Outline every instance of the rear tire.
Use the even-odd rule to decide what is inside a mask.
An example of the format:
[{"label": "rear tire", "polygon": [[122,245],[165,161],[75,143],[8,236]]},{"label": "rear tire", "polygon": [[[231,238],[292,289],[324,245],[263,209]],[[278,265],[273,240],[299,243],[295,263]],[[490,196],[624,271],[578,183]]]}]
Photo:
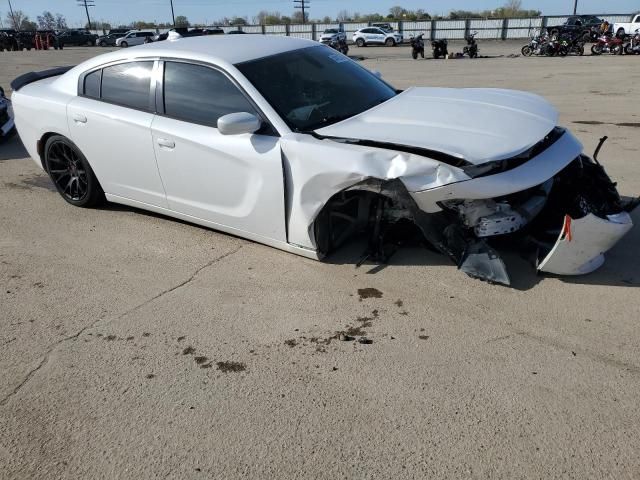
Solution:
[{"label": "rear tire", "polygon": [[87,160],[74,143],[65,137],[56,134],[47,140],[44,150],[44,166],[59,193],[69,204],[79,207],[90,208],[100,204],[104,201],[104,193],[96,177]]},{"label": "rear tire", "polygon": [[412,53],[412,58],[415,60],[417,60],[418,56],[418,52],[415,50],[413,50]]},{"label": "rear tire", "polygon": [[385,41],[385,45],[388,47],[392,47],[396,45],[396,43],[394,39],[389,38]]},{"label": "rear tire", "polygon": [[602,53],[602,46],[598,45],[594,45],[591,47],[591,51],[592,55],[601,55]]},{"label": "rear tire", "polygon": [[622,28],[621,28],[616,32],[616,36],[619,38],[623,39],[625,35],[625,30]]}]

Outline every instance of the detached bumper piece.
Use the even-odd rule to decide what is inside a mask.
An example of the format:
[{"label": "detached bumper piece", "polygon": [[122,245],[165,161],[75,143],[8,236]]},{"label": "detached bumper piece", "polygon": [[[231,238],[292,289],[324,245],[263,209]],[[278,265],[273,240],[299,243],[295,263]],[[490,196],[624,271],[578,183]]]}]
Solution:
[{"label": "detached bumper piece", "polygon": [[632,228],[633,224],[630,216],[626,211],[615,215],[609,215],[607,219],[600,218],[591,213],[581,219],[575,220],[567,215],[560,235],[556,243],[550,252],[542,261],[538,267],[538,271],[561,275],[581,275],[591,273],[603,265],[605,260],[604,254],[609,250]]}]

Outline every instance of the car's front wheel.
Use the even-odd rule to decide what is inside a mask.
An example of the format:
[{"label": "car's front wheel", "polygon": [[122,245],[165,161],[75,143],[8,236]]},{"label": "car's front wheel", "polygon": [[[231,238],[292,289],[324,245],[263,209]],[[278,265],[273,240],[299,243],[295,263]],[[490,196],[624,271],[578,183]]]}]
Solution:
[{"label": "car's front wheel", "polygon": [[101,41],[99,44],[100,47],[106,47],[107,45],[105,41]]},{"label": "car's front wheel", "polygon": [[122,41],[124,42],[121,42],[120,46],[123,48],[127,48],[128,47],[128,43],[126,41]]},{"label": "car's front wheel", "polygon": [[365,46],[365,42],[364,39],[360,38],[359,37],[356,41],[356,45],[359,47],[363,47]]},{"label": "car's front wheel", "polygon": [[63,136],[55,135],[47,140],[44,151],[44,166],[60,195],[69,203],[75,206],[89,208],[97,205],[104,200],[104,193],[98,181],[87,160],[73,142]]},{"label": "car's front wheel", "polygon": [[396,44],[395,40],[391,38],[387,38],[385,42],[386,46],[391,47],[395,46]]}]

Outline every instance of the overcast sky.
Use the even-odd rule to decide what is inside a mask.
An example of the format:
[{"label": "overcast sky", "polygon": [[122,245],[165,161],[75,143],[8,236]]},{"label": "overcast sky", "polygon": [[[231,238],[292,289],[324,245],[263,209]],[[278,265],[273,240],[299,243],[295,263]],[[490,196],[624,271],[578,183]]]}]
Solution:
[{"label": "overcast sky", "polygon": [[[421,8],[431,14],[445,14],[452,10],[483,10],[495,8],[503,4],[504,0],[392,0],[312,0],[311,18],[335,17],[339,10],[346,9],[351,12],[369,13],[376,12],[386,14],[391,6],[400,5],[408,9]],[[291,16],[293,0],[174,0],[175,15],[186,15],[191,22],[209,23],[226,16],[248,16],[250,20],[259,10],[278,11],[283,14]],[[171,15],[169,0],[94,0],[97,6],[89,10],[93,18],[118,23],[127,24],[134,20],[144,20],[162,22],[170,21]],[[11,0],[14,9],[21,9],[33,19],[45,10],[62,13],[66,16],[71,26],[83,25],[86,21],[84,9],[76,6],[76,0]],[[637,0],[579,0],[579,13],[630,13],[638,9],[640,5]],[[574,0],[523,0],[523,8],[540,10],[546,15],[560,15],[572,12]],[[0,14],[3,19],[8,11],[8,0],[0,0]]]}]

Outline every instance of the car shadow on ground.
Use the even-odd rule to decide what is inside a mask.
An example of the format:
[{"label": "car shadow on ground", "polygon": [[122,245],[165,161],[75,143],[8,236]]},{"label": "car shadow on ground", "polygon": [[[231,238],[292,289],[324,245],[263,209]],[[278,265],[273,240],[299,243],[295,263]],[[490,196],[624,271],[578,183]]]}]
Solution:
[{"label": "car shadow on ground", "polygon": [[[572,277],[538,274],[532,262],[513,251],[500,252],[505,263],[511,280],[510,288],[522,291],[530,290],[547,278],[556,277],[565,283],[572,284],[630,287],[640,287],[640,257],[637,253],[637,246],[640,242],[640,207],[631,214],[636,226],[609,252],[604,267],[589,275]],[[374,275],[387,268],[400,266],[443,267],[457,268],[450,259],[420,242],[416,241],[398,248],[385,263],[379,263],[364,258],[367,250],[367,238],[359,238],[348,243],[323,260],[324,263],[339,265],[353,265],[354,270],[369,275]],[[103,211],[118,212],[129,212],[153,218],[180,223],[191,228],[205,228],[192,223],[157,213],[123,205],[108,202],[96,208]],[[24,184],[30,188],[35,187],[46,189],[57,196],[56,189],[48,176],[41,174],[23,180]]]},{"label": "car shadow on ground", "polygon": [[0,162],[10,160],[15,160],[24,159],[29,157],[29,155],[21,141],[18,135],[12,134],[7,138],[0,141]]},{"label": "car shadow on ground", "polygon": [[[568,284],[594,285],[628,287],[640,287],[640,256],[636,254],[637,246],[640,242],[640,207],[631,213],[635,227],[607,254],[604,266],[591,274],[579,276],[559,276],[543,273],[538,273],[532,260],[524,258],[516,251],[500,251],[511,280],[510,288],[522,291],[530,290],[548,278],[557,278]],[[367,261],[357,268],[367,274],[375,274],[386,268],[397,266],[421,266],[428,267],[446,266],[457,267],[446,256],[424,246],[413,245],[399,248],[388,260],[386,264]],[[353,241],[325,259],[326,263],[345,265],[350,264],[357,266],[364,256],[367,249],[366,239]],[[464,275],[463,271],[458,274]]]}]

